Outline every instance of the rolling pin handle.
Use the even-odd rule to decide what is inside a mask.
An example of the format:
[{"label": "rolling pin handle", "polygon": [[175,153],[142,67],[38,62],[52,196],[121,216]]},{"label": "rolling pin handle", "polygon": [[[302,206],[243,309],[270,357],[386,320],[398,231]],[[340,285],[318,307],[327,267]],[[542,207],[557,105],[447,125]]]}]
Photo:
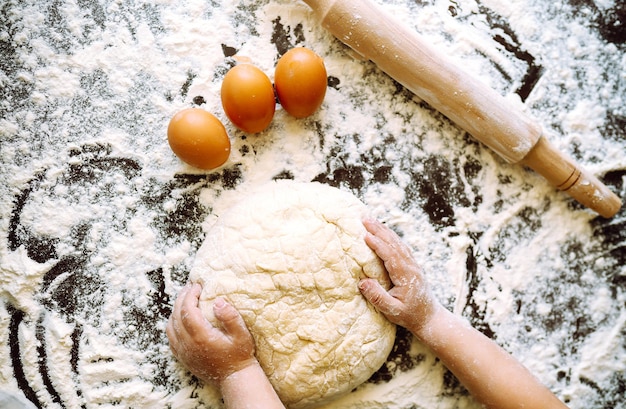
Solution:
[{"label": "rolling pin handle", "polygon": [[521,164],[527,166],[543,176],[549,182],[558,189],[567,193],[583,205],[595,211],[606,219],[612,217],[621,209],[621,199],[594,176],[578,166],[574,161],[555,148],[545,137],[541,137],[535,146],[521,162]]}]

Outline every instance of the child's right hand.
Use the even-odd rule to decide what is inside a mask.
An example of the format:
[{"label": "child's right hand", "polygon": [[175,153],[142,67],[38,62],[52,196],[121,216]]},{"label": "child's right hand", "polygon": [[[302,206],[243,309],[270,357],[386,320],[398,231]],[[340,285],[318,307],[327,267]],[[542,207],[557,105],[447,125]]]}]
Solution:
[{"label": "child's right hand", "polygon": [[375,279],[364,279],[358,284],[363,295],[370,302],[393,323],[405,327],[419,337],[419,333],[435,314],[441,306],[431,293],[421,269],[413,257],[410,248],[402,242],[399,236],[385,225],[375,220],[364,220],[363,224],[368,232],[365,238],[366,243],[382,260],[393,284],[392,288],[388,292]]},{"label": "child's right hand", "polygon": [[254,355],[255,345],[252,337],[238,311],[230,304],[221,299],[217,299],[213,307],[215,316],[221,324],[221,328],[214,327],[205,318],[199,307],[199,299],[202,289],[200,283],[183,287],[176,301],[166,330],[172,352],[177,359],[191,372],[203,381],[212,383],[218,386],[228,377],[236,372],[258,363]]}]

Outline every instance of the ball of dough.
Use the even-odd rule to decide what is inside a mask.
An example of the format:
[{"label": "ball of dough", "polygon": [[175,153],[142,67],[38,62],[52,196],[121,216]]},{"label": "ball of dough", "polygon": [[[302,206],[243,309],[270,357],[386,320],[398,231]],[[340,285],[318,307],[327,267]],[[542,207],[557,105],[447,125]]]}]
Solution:
[{"label": "ball of dough", "polygon": [[385,361],[395,341],[395,326],[374,309],[360,293],[357,284],[361,277],[377,278],[386,288],[390,288],[390,281],[381,261],[364,241],[365,231],[361,221],[367,210],[364,204],[351,194],[323,184],[275,181],[244,197],[224,214],[219,215],[198,252],[190,274],[190,281],[203,284],[200,306],[208,320],[216,324],[212,309],[214,298],[223,296],[239,310],[255,340],[257,358],[284,404],[291,409],[311,408],[332,400],[348,392],[369,378]]}]

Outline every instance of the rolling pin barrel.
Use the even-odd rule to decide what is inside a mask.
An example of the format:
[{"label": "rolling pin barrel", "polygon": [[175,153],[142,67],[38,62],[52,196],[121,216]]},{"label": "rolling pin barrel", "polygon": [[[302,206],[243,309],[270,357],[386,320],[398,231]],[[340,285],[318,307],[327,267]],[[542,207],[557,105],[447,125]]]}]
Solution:
[{"label": "rolling pin barrel", "polygon": [[[524,113],[515,108],[503,97],[486,85],[463,71],[436,50],[415,32],[397,21],[383,9],[369,0],[303,0],[314,10],[324,27],[340,40],[362,56],[376,64],[379,68],[458,125],[479,141],[493,150],[509,163],[522,163],[541,174],[556,187],[567,192],[581,203],[605,217],[612,217],[621,207],[621,200],[596,178],[579,168],[571,159],[564,157],[548,143],[542,135],[542,129]],[[576,174],[585,176],[576,178]],[[538,163],[545,160],[549,163]]]}]

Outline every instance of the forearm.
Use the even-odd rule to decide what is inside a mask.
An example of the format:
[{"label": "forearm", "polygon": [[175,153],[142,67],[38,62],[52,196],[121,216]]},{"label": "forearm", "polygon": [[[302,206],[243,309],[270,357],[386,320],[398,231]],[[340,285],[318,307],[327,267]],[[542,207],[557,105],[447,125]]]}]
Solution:
[{"label": "forearm", "polygon": [[226,408],[231,409],[255,408],[262,409],[285,409],[283,405],[262,369],[258,363],[254,363],[230,375],[220,383],[220,389]]},{"label": "forearm", "polygon": [[452,372],[477,400],[487,407],[500,409],[528,407],[537,409],[544,408],[562,408],[566,407],[522,365],[494,342],[453,314],[441,306],[428,323],[412,332],[433,351],[447,368]]}]

